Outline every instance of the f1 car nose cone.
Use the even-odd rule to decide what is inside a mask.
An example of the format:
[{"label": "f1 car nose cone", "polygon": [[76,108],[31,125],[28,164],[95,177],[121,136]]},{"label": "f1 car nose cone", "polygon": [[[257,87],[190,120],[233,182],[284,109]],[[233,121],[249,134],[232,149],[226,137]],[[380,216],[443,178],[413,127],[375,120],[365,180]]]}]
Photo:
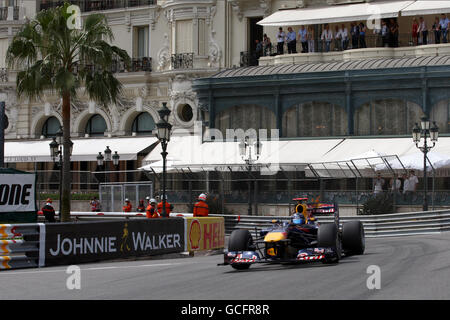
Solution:
[{"label": "f1 car nose cone", "polygon": [[285,232],[271,232],[266,235],[264,239],[265,242],[275,242],[279,241],[284,240],[287,238],[287,233]]}]

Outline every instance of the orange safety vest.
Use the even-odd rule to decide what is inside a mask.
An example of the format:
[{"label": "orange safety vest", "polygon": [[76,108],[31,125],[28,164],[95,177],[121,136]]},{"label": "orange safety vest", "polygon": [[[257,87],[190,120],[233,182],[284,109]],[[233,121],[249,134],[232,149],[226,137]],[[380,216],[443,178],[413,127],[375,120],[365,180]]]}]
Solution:
[{"label": "orange safety vest", "polygon": [[203,201],[198,201],[198,202],[194,204],[193,212],[193,216],[196,217],[207,217],[209,213],[209,207],[207,203]]},{"label": "orange safety vest", "polygon": [[[170,214],[172,209],[173,209],[173,207],[170,203],[166,201],[166,213],[168,218]],[[161,201],[157,206],[157,210],[160,216],[162,217],[163,202]]]},{"label": "orange safety vest", "polygon": [[146,212],[147,219],[148,218],[158,218],[160,217],[156,209],[156,207],[154,207],[149,204],[147,207]]},{"label": "orange safety vest", "polygon": [[123,211],[126,212],[131,212],[132,208],[132,207],[131,203],[126,204],[128,205],[123,206]]}]

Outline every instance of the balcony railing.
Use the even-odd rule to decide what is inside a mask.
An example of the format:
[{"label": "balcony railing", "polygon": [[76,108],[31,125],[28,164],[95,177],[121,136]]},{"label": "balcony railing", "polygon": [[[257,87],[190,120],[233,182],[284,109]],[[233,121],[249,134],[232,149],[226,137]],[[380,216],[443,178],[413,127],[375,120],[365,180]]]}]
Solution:
[{"label": "balcony railing", "polygon": [[[155,5],[157,0],[69,0],[66,2],[69,2],[80,7],[81,12],[85,12],[107,10],[122,8]],[[59,0],[41,0],[40,10],[45,10],[50,8],[54,8],[58,6],[62,6],[65,1]]]},{"label": "balcony railing", "polygon": [[172,69],[192,69],[193,67],[194,53],[182,53],[178,54],[173,54],[171,57],[171,65]]},{"label": "balcony railing", "polygon": [[[121,60],[115,60],[111,67],[111,72],[115,73],[136,72],[152,72],[152,57],[144,57],[142,58],[133,58],[129,67],[130,68],[125,68],[125,63]],[[100,70],[99,68],[92,64],[75,64],[73,72],[78,73],[80,69],[84,69],[88,71],[92,72]]]},{"label": "balcony railing", "polygon": [[[3,21],[8,20],[8,13],[9,7],[0,7],[0,20]],[[19,7],[13,7],[13,16],[11,20],[19,20]]]}]

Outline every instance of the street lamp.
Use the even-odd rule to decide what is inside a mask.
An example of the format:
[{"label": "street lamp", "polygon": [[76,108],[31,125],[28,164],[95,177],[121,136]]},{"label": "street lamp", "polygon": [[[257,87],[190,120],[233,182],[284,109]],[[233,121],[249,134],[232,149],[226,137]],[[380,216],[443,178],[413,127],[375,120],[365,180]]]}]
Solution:
[{"label": "street lamp", "polygon": [[[50,154],[53,162],[55,163],[58,157],[58,162],[60,178],[61,180],[63,176],[63,129],[61,125],[59,129],[56,133],[49,145],[50,147]],[[59,187],[59,214],[61,214],[62,194],[62,182],[60,179]],[[70,143],[69,151],[70,156],[73,150],[73,143],[69,138],[69,145]]]},{"label": "street lamp", "polygon": [[[418,149],[420,149],[424,154],[424,190],[423,207],[423,211],[428,211],[428,206],[427,193],[428,189],[427,172],[427,154],[435,145],[438,139],[439,128],[437,127],[436,122],[433,122],[433,127],[430,128],[430,120],[426,117],[421,118],[421,122],[420,126],[416,123],[412,133],[413,141]],[[422,137],[424,141],[423,146],[418,146]],[[428,146],[428,137],[434,145]]]},{"label": "street lamp", "polygon": [[163,158],[163,180],[162,209],[162,216],[167,218],[166,207],[166,167],[167,149],[167,145],[170,140],[170,137],[172,126],[168,121],[169,116],[171,112],[167,107],[167,103],[163,103],[163,107],[158,111],[160,118],[156,125],[157,129],[157,137],[161,143],[162,150],[161,154]]},{"label": "street lamp", "polygon": [[112,161],[116,168],[116,170],[119,163],[120,156],[118,154],[116,150],[115,153],[112,157],[112,152],[108,145],[104,151],[104,157],[100,151],[97,156],[97,158],[96,156],[98,166],[103,167],[104,171],[105,180],[105,184],[107,181],[107,176],[106,171],[108,162]]},{"label": "street lamp", "polygon": [[[246,136],[239,144],[239,152],[241,157],[247,165],[249,179],[248,182],[248,215],[252,215],[251,187],[251,182],[250,178],[253,164],[258,160],[261,154],[262,144],[257,138],[256,142],[253,138]],[[253,147],[254,149],[254,158],[253,155]]]}]

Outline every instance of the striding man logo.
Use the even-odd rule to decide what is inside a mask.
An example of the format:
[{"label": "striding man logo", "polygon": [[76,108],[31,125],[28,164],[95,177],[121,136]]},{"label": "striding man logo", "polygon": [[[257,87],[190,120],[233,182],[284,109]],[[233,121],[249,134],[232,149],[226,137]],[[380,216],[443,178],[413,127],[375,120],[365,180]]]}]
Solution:
[{"label": "striding man logo", "polygon": [[120,251],[123,252],[126,248],[126,251],[131,251],[131,249],[129,245],[128,244],[129,233],[128,230],[128,225],[129,224],[125,223],[123,231],[121,246],[120,247]]}]

